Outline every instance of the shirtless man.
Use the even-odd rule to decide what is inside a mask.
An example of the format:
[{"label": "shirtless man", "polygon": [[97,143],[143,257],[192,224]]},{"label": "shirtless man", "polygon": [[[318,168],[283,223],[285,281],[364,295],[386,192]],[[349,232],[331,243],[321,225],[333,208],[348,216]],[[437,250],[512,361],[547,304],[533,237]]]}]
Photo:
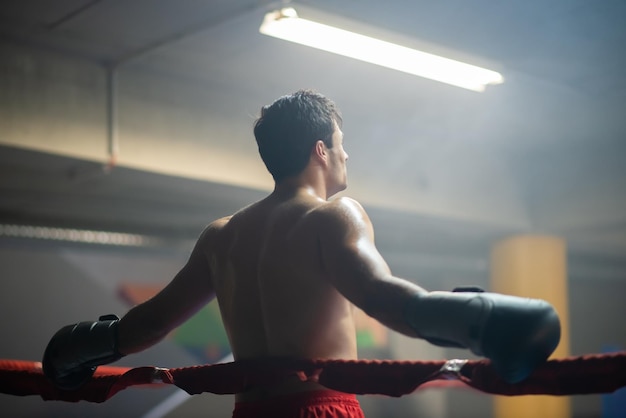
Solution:
[{"label": "shirtless man", "polygon": [[[467,348],[476,354],[490,358],[502,377],[512,382],[521,380],[550,355],[558,343],[560,330],[558,316],[550,305],[543,301],[479,292],[429,292],[411,282],[394,276],[375,246],[373,227],[362,205],[349,198],[328,199],[347,187],[346,163],[349,157],[343,147],[342,120],[334,102],[312,91],[299,91],[263,108],[254,130],[260,154],[275,181],[275,190],[264,199],[209,225],[200,236],[187,263],[169,284],[153,298],[133,308],[120,320],[112,316],[63,328],[52,339],[44,356],[44,372],[60,387],[75,388],[90,377],[94,366],[111,362],[154,345],[216,296],[235,360],[278,357],[356,359],[357,351],[353,309],[355,305],[388,327],[408,336],[426,339],[434,344]],[[315,416],[315,408],[322,408],[336,417],[363,417],[355,396],[327,390],[314,382],[305,382],[287,376],[282,383],[268,387],[254,387],[236,395],[235,417],[257,416]]]}]

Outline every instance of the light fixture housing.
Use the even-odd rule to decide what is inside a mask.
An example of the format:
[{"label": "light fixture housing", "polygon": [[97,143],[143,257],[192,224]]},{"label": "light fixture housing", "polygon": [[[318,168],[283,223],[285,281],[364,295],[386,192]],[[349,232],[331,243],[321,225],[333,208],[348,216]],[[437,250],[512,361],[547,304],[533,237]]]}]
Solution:
[{"label": "light fixture housing", "polygon": [[499,84],[503,82],[503,77],[498,72],[402,46],[298,17],[297,12],[292,8],[284,8],[277,11],[267,13],[259,29],[260,33],[377,65],[452,85],[479,92],[484,91],[487,85]]}]

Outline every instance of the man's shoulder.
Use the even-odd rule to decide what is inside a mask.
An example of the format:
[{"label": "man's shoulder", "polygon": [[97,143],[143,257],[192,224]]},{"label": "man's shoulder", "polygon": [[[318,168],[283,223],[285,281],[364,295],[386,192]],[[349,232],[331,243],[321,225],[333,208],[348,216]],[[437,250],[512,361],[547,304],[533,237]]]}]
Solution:
[{"label": "man's shoulder", "polygon": [[227,225],[232,217],[232,215],[223,217],[213,221],[205,227],[200,236],[200,240],[206,242],[215,238]]},{"label": "man's shoulder", "polygon": [[365,220],[369,220],[363,206],[355,199],[348,197],[341,197],[318,206],[311,211],[310,216],[312,222],[317,223],[328,223],[337,225],[341,224],[342,225],[360,223]]},{"label": "man's shoulder", "polygon": [[212,232],[216,232],[224,228],[230,221],[233,216],[234,215],[228,215],[230,216],[223,217],[213,221],[205,229]]},{"label": "man's shoulder", "polygon": [[332,200],[316,208],[318,211],[329,214],[342,214],[342,215],[354,213],[358,213],[359,215],[365,212],[363,206],[356,200],[349,197],[343,196]]}]

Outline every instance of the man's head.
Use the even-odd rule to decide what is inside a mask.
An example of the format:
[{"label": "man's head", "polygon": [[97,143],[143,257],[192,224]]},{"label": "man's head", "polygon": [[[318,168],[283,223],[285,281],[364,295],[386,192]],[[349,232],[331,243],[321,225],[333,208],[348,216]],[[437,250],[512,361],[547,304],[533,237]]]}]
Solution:
[{"label": "man's head", "polygon": [[333,147],[333,134],[341,125],[342,120],[338,109],[332,101],[322,95],[309,90],[301,90],[289,95],[281,97],[271,104],[262,108],[261,115],[256,121],[254,127],[254,133],[261,157],[274,179],[278,183],[287,178],[297,175],[302,172],[309,162],[311,152],[320,139],[328,149]]}]

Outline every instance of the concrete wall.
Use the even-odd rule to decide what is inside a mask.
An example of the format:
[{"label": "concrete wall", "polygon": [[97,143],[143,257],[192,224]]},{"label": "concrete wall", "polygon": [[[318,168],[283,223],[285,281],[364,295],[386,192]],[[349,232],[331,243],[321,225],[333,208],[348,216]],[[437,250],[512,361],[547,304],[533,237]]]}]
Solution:
[{"label": "concrete wall", "polygon": [[[271,178],[257,157],[248,157],[241,149],[244,145],[254,149],[251,131],[253,109],[238,108],[237,98],[217,88],[199,88],[194,84],[175,81],[162,77],[120,69],[117,73],[115,108],[115,134],[119,149],[116,164],[157,172],[265,189],[271,187]],[[92,62],[61,56],[57,54],[0,43],[0,115],[0,144],[10,145],[108,163],[107,87],[105,68]],[[223,114],[232,115],[232,119],[224,118]]]}]

